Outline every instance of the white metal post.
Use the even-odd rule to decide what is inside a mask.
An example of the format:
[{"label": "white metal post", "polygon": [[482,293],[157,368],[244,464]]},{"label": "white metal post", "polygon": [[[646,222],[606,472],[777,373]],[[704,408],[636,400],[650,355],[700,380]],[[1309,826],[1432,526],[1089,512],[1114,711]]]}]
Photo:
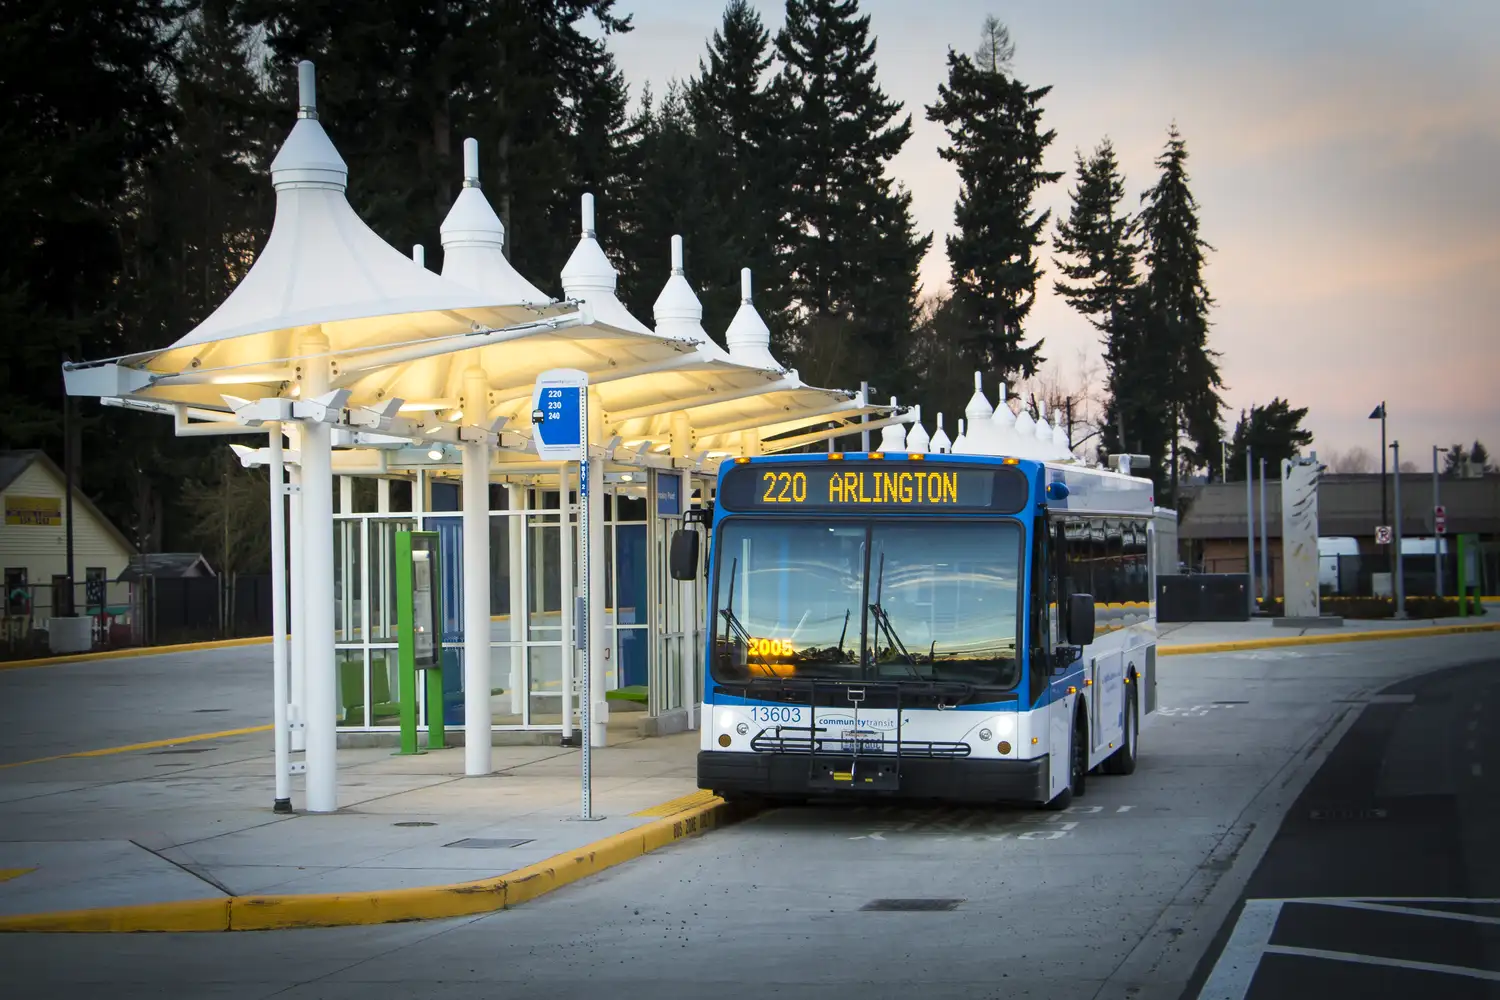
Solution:
[{"label": "white metal post", "polygon": [[[492,637],[490,614],[489,445],[486,439],[463,442],[462,501],[464,612],[465,767],[467,776],[488,775],[492,770],[492,713],[490,701],[490,656]],[[486,425],[488,382],[482,369],[471,367],[464,374],[464,404],[472,424]]]},{"label": "white metal post", "polygon": [[[306,761],[307,765],[306,804],[309,812],[333,812],[337,810],[337,680],[334,617],[335,590],[334,583],[333,491],[331,427],[316,420],[304,420],[301,450],[305,587],[305,607]],[[328,360],[317,356],[328,351],[327,339],[316,334],[304,339],[304,372],[303,401],[316,398],[329,390]]]},{"label": "white metal post", "polygon": [[576,590],[574,584],[574,549],[569,499],[570,487],[570,463],[562,462],[559,468],[560,555],[560,693],[562,738],[565,745],[571,745],[574,733],[573,718],[573,693],[575,682],[574,668],[577,646],[574,631],[577,626],[575,610]]},{"label": "white metal post", "polygon": [[1260,513],[1260,536],[1262,579],[1262,594],[1268,605],[1273,596],[1271,556],[1268,544],[1267,525],[1266,480],[1266,463],[1263,456],[1259,459],[1260,479]]},{"label": "white metal post", "polygon": [[528,623],[525,607],[525,565],[523,555],[523,540],[525,529],[525,488],[510,484],[507,488],[509,514],[507,518],[509,533],[509,610],[510,670],[508,687],[511,714],[523,715],[524,666]]},{"label": "white metal post", "polygon": [[1246,452],[1246,491],[1247,513],[1247,572],[1249,583],[1249,611],[1252,616],[1256,613],[1256,593],[1257,589],[1256,578],[1253,490],[1253,464],[1251,450],[1247,443]]},{"label": "white metal post", "polygon": [[[300,489],[304,478],[299,460],[290,470],[289,502],[290,546],[290,624],[291,628],[289,718],[291,751],[300,753],[306,750],[305,678],[306,674],[306,625],[304,611],[306,603],[304,538],[302,528],[303,500]],[[305,440],[300,424],[293,424],[294,442],[299,454]]]},{"label": "white metal post", "polygon": [[592,509],[593,479],[589,445],[589,409],[587,388],[579,390],[584,398],[579,399],[580,441],[583,451],[579,471],[580,547],[584,556],[579,561],[579,588],[585,599],[585,621],[580,624],[586,635],[581,656],[581,666],[584,682],[581,702],[581,819],[593,820],[591,797],[591,700],[591,678],[594,647],[592,575],[592,534],[589,513]]},{"label": "white metal post", "polygon": [[[593,746],[603,748],[606,744],[607,722],[607,704],[605,694],[606,667],[613,661],[612,650],[608,644],[604,544],[605,540],[603,475],[605,459],[602,451],[590,458],[588,474],[588,498],[582,515],[588,528],[583,545],[588,570],[583,582],[587,598],[589,659],[584,696],[589,703],[589,722],[583,728]],[[597,412],[589,412],[589,420],[602,428]],[[591,392],[587,409],[595,411],[598,404]]]},{"label": "white metal post", "polygon": [[390,511],[390,480],[386,478],[381,478],[377,480],[377,513],[382,514],[388,514]]},{"label": "white metal post", "polygon": [[285,516],[286,494],[284,482],[283,438],[281,422],[270,422],[269,427],[270,522],[272,558],[271,570],[273,629],[273,667],[274,811],[278,813],[292,812],[290,782],[290,733],[288,727],[289,668],[287,643],[286,560]]},{"label": "white metal post", "polygon": [[1440,494],[1438,462],[1439,446],[1434,445],[1432,452],[1432,504],[1434,579],[1434,595],[1439,598],[1443,597],[1442,578],[1442,554],[1441,539],[1437,530],[1437,510],[1441,503]]},{"label": "white metal post", "polygon": [[1394,486],[1393,536],[1394,556],[1393,564],[1394,574],[1395,611],[1394,618],[1399,619],[1408,618],[1405,606],[1404,574],[1404,564],[1402,548],[1402,525],[1401,476],[1399,453],[1399,440],[1392,442],[1390,446],[1393,452],[1392,467]]}]

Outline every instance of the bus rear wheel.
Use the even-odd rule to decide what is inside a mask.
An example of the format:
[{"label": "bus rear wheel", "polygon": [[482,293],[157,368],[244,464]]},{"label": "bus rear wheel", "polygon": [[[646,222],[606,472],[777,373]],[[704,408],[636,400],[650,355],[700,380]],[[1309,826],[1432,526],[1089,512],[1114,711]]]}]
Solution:
[{"label": "bus rear wheel", "polygon": [[1103,772],[1113,775],[1131,775],[1136,769],[1139,734],[1138,704],[1136,690],[1136,684],[1133,679],[1127,689],[1126,706],[1124,718],[1124,731],[1122,745],[1108,758],[1103,762]]},{"label": "bus rear wheel", "polygon": [[1046,804],[1047,809],[1056,811],[1068,808],[1074,798],[1084,796],[1088,769],[1087,722],[1082,710],[1076,715],[1069,748],[1070,781],[1068,785],[1059,794]]}]

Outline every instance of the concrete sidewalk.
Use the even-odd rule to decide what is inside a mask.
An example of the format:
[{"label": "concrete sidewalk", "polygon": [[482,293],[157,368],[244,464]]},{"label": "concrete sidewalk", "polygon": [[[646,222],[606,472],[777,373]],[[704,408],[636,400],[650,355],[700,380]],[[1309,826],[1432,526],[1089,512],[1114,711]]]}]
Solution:
[{"label": "concrete sidewalk", "polygon": [[621,739],[593,755],[594,822],[580,822],[580,751],[555,747],[495,747],[496,774],[479,778],[464,778],[462,748],[403,758],[383,748],[340,750],[340,812],[327,815],[274,815],[270,734],[257,734],[108,756],[45,761],[0,769],[0,916],[270,894],[355,893],[492,879],[711,801],[695,784],[696,733],[650,739]]}]

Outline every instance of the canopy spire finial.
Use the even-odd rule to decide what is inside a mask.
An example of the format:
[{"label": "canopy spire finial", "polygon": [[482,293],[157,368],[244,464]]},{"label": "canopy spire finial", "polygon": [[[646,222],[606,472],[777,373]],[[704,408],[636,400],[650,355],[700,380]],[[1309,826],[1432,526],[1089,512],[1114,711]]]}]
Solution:
[{"label": "canopy spire finial", "polygon": [[586,238],[594,237],[596,233],[594,197],[592,193],[583,193],[582,198],[582,235]]},{"label": "canopy spire finial", "polygon": [[464,140],[464,173],[463,188],[480,188],[479,171],[479,145],[477,139],[471,137]]},{"label": "canopy spire finial", "polygon": [[681,235],[672,235],[671,240],[671,262],[672,274],[683,275],[685,271],[684,264],[684,252],[683,239]]},{"label": "canopy spire finial", "polygon": [[298,64],[298,117],[316,120],[318,116],[317,112],[315,70],[314,64],[309,60],[301,60]]},{"label": "canopy spire finial", "polygon": [[746,303],[751,302],[752,296],[752,285],[751,272],[750,268],[746,267],[741,269],[741,283],[742,301]]}]

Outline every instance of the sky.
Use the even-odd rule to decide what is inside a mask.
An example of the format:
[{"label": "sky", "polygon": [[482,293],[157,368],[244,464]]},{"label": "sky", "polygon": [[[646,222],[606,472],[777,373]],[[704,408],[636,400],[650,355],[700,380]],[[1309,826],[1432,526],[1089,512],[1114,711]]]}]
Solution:
[{"label": "sky", "polygon": [[[862,0],[872,23],[880,84],[913,118],[914,136],[889,170],[912,194],[917,227],[935,238],[921,271],[925,292],[941,289],[949,275],[942,237],[950,231],[959,180],[936,153],[946,134],[923,113],[945,76],[946,50],[973,51],[987,13],[1006,23],[1017,46],[1013,72],[1028,85],[1054,88],[1044,100],[1044,124],[1057,132],[1045,165],[1066,175],[1039,195],[1037,207],[1065,214],[1076,149],[1087,152],[1107,135],[1117,148],[1132,204],[1157,176],[1154,162],[1174,121],[1188,143],[1191,185],[1200,206],[1201,235],[1212,246],[1205,278],[1214,299],[1210,347],[1219,352],[1229,429],[1243,409],[1279,396],[1307,409],[1319,458],[1363,446],[1378,461],[1381,429],[1367,415],[1384,399],[1390,438],[1401,442],[1401,459],[1430,469],[1432,446],[1481,440],[1500,453],[1500,49],[1500,2],[1469,0],[1438,3],[1143,0],[1058,4],[958,0]],[[635,93],[693,75],[723,11],[719,0],[618,0],[617,11],[633,14],[634,31],[609,43]],[[1077,387],[1092,369],[1095,393],[1101,374],[1096,333],[1051,291],[1050,263],[1026,332],[1042,339],[1055,376]],[[773,35],[784,20],[781,0],[753,0]]]}]

